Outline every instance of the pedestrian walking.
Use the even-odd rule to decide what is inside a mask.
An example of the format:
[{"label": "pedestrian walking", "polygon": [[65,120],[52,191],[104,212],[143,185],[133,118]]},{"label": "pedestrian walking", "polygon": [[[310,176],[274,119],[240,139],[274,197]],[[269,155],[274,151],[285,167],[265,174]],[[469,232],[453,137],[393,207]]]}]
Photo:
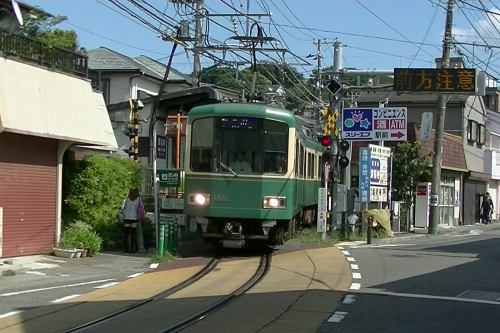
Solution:
[{"label": "pedestrian walking", "polygon": [[123,202],[121,210],[123,217],[123,224],[124,242],[125,252],[130,253],[137,252],[138,248],[137,236],[136,233],[138,224],[144,219],[144,206],[137,187],[132,187],[129,191],[127,198]]},{"label": "pedestrian walking", "polygon": [[492,217],[492,215],[494,208],[493,202],[489,193],[487,192],[486,191],[485,197],[482,203],[481,207],[483,223],[487,224],[491,223]]}]

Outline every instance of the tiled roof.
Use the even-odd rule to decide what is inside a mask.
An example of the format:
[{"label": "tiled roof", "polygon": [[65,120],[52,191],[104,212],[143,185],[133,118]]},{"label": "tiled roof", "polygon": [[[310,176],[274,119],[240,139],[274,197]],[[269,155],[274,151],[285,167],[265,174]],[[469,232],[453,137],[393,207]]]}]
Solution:
[{"label": "tiled roof", "polygon": [[[101,47],[88,51],[89,63],[89,69],[97,71],[120,72],[143,72],[144,74],[157,79],[162,80],[166,69],[166,66],[155,60],[143,55],[133,58],[124,55],[105,47]],[[187,75],[183,74],[177,70],[171,68],[169,74],[168,80],[175,81],[184,81],[191,82],[191,78]]]},{"label": "tiled roof", "polygon": [[[133,58],[136,62],[143,66],[147,68],[154,73],[157,78],[163,79],[164,74],[166,69],[165,65],[155,60],[143,55]],[[182,73],[174,68],[170,69],[168,80],[178,80],[191,82],[191,77]]]}]

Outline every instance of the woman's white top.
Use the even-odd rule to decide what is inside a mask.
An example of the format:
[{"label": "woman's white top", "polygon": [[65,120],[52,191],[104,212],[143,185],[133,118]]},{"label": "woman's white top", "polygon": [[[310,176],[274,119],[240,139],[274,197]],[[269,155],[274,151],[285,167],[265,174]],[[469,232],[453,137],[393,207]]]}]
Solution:
[{"label": "woman's white top", "polygon": [[140,200],[140,196],[135,200],[130,200],[130,198],[126,198],[124,201],[122,209],[123,215],[123,219],[132,220],[137,220],[137,208],[139,204]]}]

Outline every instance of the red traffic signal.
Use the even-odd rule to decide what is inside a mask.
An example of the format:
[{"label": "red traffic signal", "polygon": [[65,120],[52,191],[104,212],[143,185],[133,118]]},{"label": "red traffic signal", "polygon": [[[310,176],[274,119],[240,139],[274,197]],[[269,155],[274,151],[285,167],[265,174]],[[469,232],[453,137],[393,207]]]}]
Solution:
[{"label": "red traffic signal", "polygon": [[320,142],[322,146],[327,147],[329,147],[331,145],[332,141],[332,139],[330,135],[325,135],[319,138],[319,142]]}]

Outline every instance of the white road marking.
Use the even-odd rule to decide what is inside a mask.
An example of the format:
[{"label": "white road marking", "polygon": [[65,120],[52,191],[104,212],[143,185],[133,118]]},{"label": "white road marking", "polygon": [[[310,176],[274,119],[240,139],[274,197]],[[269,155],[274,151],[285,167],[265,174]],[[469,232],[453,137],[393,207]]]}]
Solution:
[{"label": "white road marking", "polygon": [[342,249],[342,253],[347,256],[350,255],[349,251],[343,250]]},{"label": "white road marking", "polygon": [[47,274],[42,272],[34,271],[27,271],[24,273],[34,275],[46,276]]},{"label": "white road marking", "polygon": [[358,268],[360,267],[356,264],[350,264],[351,268],[351,269],[356,270],[360,269]]},{"label": "white road marking", "polygon": [[117,284],[120,282],[110,282],[103,285],[93,287],[95,288],[93,289],[101,289],[106,288]]},{"label": "white road marking", "polygon": [[41,288],[26,290],[20,291],[1,294],[0,293],[0,297],[4,297],[17,295],[31,293],[42,291],[58,289],[63,288],[73,287],[86,285],[93,284],[101,283],[116,280],[114,279],[106,279],[102,280],[98,280],[85,282],[66,285]]},{"label": "white road marking", "polygon": [[11,316],[24,312],[22,311],[10,311],[12,312],[3,313],[5,314],[0,314],[0,319],[1,319]]},{"label": "white road marking", "polygon": [[60,265],[58,264],[42,263],[38,262],[35,262],[31,263],[23,265],[23,267],[27,267],[26,268],[31,270],[46,269],[50,269],[60,267]]},{"label": "white road marking", "polygon": [[333,322],[337,323],[341,321],[348,313],[346,312],[336,311],[328,320],[328,322]]},{"label": "white road marking", "polygon": [[357,273],[352,273],[353,280],[354,279],[361,279],[361,274],[356,272]]},{"label": "white road marking", "polygon": [[351,304],[355,302],[355,297],[356,297],[355,295],[347,294],[344,298],[342,302],[344,304]]},{"label": "white road marking", "polygon": [[399,244],[369,244],[371,245],[366,244],[354,246],[350,247],[352,248],[381,248],[392,247],[396,247],[413,246],[417,244],[407,243],[401,243]]},{"label": "white road marking", "polygon": [[359,283],[352,283],[350,287],[351,290],[359,290],[361,288],[361,284]]},{"label": "white road marking", "polygon": [[70,299],[75,298],[81,295],[79,294],[74,294],[72,295],[67,296],[57,299],[54,300],[50,303],[60,303]]},{"label": "white road marking", "polygon": [[336,247],[340,250],[344,250],[344,247],[342,246],[338,246]]},{"label": "white road marking", "polygon": [[134,278],[143,274],[144,274],[144,272],[140,272],[138,273],[132,274],[126,277],[130,278]]},{"label": "white road marking", "polygon": [[356,260],[352,257],[347,257],[347,261],[351,262],[355,262]]},{"label": "white road marking", "polygon": [[150,264],[149,268],[152,269],[154,269],[158,267],[159,265],[159,263],[154,263]]}]

